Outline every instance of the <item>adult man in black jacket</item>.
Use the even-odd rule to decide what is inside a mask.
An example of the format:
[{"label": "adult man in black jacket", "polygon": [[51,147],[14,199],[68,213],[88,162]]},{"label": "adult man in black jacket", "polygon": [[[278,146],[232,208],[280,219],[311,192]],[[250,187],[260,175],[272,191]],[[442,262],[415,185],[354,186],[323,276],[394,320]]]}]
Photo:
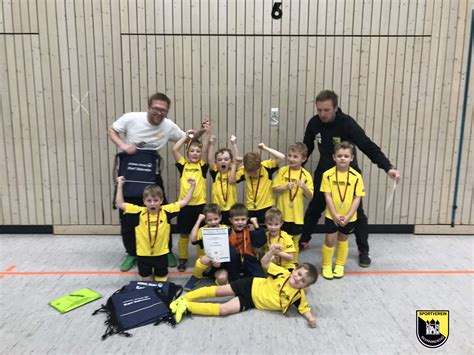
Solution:
[{"label": "adult man in black jacket", "polygon": [[[393,179],[398,183],[400,179],[400,174],[376,144],[366,135],[364,131],[351,116],[344,114],[338,107],[338,96],[333,91],[325,90],[316,95],[316,105],[317,115],[311,118],[305,130],[304,141],[308,149],[308,158],[314,149],[315,139],[320,153],[320,159],[314,174],[314,193],[313,198],[309,205],[304,218],[304,225],[300,243],[301,250],[305,247],[311,238],[311,234],[315,225],[320,217],[326,206],[324,195],[320,190],[322,176],[324,172],[334,166],[333,153],[334,145],[342,141],[349,141],[359,148],[371,161],[386,172]],[[359,265],[363,267],[370,267],[371,260],[369,255],[368,234],[368,222],[361,203],[357,211],[358,218],[355,232],[357,245],[359,250]],[[351,165],[356,171],[361,172],[357,162],[356,153],[354,150],[354,159]]]}]

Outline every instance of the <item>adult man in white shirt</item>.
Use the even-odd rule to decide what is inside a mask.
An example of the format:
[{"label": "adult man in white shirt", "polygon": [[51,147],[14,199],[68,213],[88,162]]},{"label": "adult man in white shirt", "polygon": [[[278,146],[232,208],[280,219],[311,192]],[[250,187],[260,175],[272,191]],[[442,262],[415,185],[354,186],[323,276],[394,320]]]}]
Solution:
[{"label": "adult man in white shirt", "polygon": [[[149,98],[148,103],[148,108],[146,112],[131,112],[125,114],[115,121],[108,131],[109,136],[113,143],[122,151],[130,155],[136,154],[138,148],[154,149],[158,151],[170,141],[175,142],[185,135],[184,131],[172,121],[167,116],[171,103],[170,99],[163,93],[156,93]],[[124,215],[120,211],[121,231],[123,241],[127,254],[127,256],[121,266],[121,271],[127,271],[131,269],[135,263],[136,257],[135,227],[138,222],[138,215]],[[143,205],[143,201],[142,197],[131,197],[124,199],[128,202],[138,205]],[[157,170],[155,183],[165,191],[163,181],[158,168]],[[169,264],[177,263],[170,251]]]}]

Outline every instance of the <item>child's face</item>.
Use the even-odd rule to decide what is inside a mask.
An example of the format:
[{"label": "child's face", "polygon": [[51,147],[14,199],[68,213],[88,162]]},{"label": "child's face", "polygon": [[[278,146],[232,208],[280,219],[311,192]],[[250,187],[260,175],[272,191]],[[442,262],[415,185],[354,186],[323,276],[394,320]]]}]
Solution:
[{"label": "child's face", "polygon": [[235,216],[230,218],[230,221],[232,225],[233,230],[238,232],[243,230],[247,224],[248,221],[248,217],[244,216]]},{"label": "child's face", "polygon": [[207,212],[205,216],[205,221],[208,227],[218,227],[221,221],[221,216],[218,214],[210,212]]},{"label": "child's face", "polygon": [[150,213],[157,213],[162,203],[162,199],[160,197],[156,196],[145,196],[143,200],[145,206]]},{"label": "child's face", "polygon": [[349,167],[350,163],[353,159],[353,157],[351,149],[339,149],[333,154],[333,158],[338,168],[344,168]]},{"label": "child's face", "polygon": [[218,154],[217,153],[216,161],[216,165],[218,170],[225,173],[226,172],[229,170],[231,164],[231,160],[229,152],[226,151]]},{"label": "child's face", "polygon": [[295,169],[299,169],[302,165],[305,160],[306,160],[301,153],[294,151],[289,151],[288,154],[287,160],[290,167],[290,168]]},{"label": "child's face", "polygon": [[271,236],[275,236],[280,234],[281,228],[283,224],[283,222],[282,221],[277,219],[277,220],[266,221],[266,224],[265,222],[268,231]]},{"label": "child's face", "polygon": [[289,284],[293,287],[297,289],[301,289],[306,287],[309,286],[311,281],[312,281],[308,275],[308,271],[302,267],[297,269],[293,270],[288,281]]},{"label": "child's face", "polygon": [[201,159],[202,151],[200,147],[193,145],[189,147],[187,155],[190,162],[195,163],[199,162]]}]

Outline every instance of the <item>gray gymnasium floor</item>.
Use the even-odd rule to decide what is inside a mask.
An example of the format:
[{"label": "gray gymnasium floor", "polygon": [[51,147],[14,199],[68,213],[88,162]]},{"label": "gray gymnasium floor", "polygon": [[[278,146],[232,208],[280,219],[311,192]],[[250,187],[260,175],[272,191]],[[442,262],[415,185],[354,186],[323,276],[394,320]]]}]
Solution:
[{"label": "gray gymnasium floor", "polygon": [[[317,316],[318,326],[314,329],[308,328],[303,318],[292,310],[287,318],[280,313],[254,310],[222,318],[198,317],[186,318],[174,329],[163,324],[155,327],[151,325],[132,330],[133,337],[127,338],[116,335],[102,342],[104,315],[91,316],[92,312],[113,292],[138,276],[132,273],[116,273],[123,255],[121,240],[116,236],[56,236],[34,235],[0,235],[0,263],[1,307],[0,350],[2,354],[35,353],[61,354],[108,353],[244,354],[383,353],[428,353],[473,354],[474,252],[474,236],[371,235],[373,265],[367,270],[357,266],[356,252],[353,237],[346,271],[353,271],[341,280],[328,281],[321,278],[308,293],[308,299]],[[419,343],[416,336],[416,310],[450,310],[448,341],[438,349],[428,349]],[[48,306],[48,301],[87,286],[104,295],[104,298],[63,315]],[[312,248],[303,252],[301,260],[321,265],[320,248],[322,236],[315,235],[312,242]],[[172,274],[170,280],[183,284],[189,275]]]}]

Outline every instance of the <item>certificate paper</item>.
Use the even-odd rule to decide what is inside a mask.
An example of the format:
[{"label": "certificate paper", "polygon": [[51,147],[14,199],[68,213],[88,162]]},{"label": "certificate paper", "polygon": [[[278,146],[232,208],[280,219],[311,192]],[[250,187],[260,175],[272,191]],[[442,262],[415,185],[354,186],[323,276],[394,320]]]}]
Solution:
[{"label": "certificate paper", "polygon": [[228,233],[228,228],[224,227],[220,227],[216,228],[202,228],[202,233],[204,248],[207,256],[212,260],[218,260],[221,262],[229,262],[230,260],[229,244]]}]

